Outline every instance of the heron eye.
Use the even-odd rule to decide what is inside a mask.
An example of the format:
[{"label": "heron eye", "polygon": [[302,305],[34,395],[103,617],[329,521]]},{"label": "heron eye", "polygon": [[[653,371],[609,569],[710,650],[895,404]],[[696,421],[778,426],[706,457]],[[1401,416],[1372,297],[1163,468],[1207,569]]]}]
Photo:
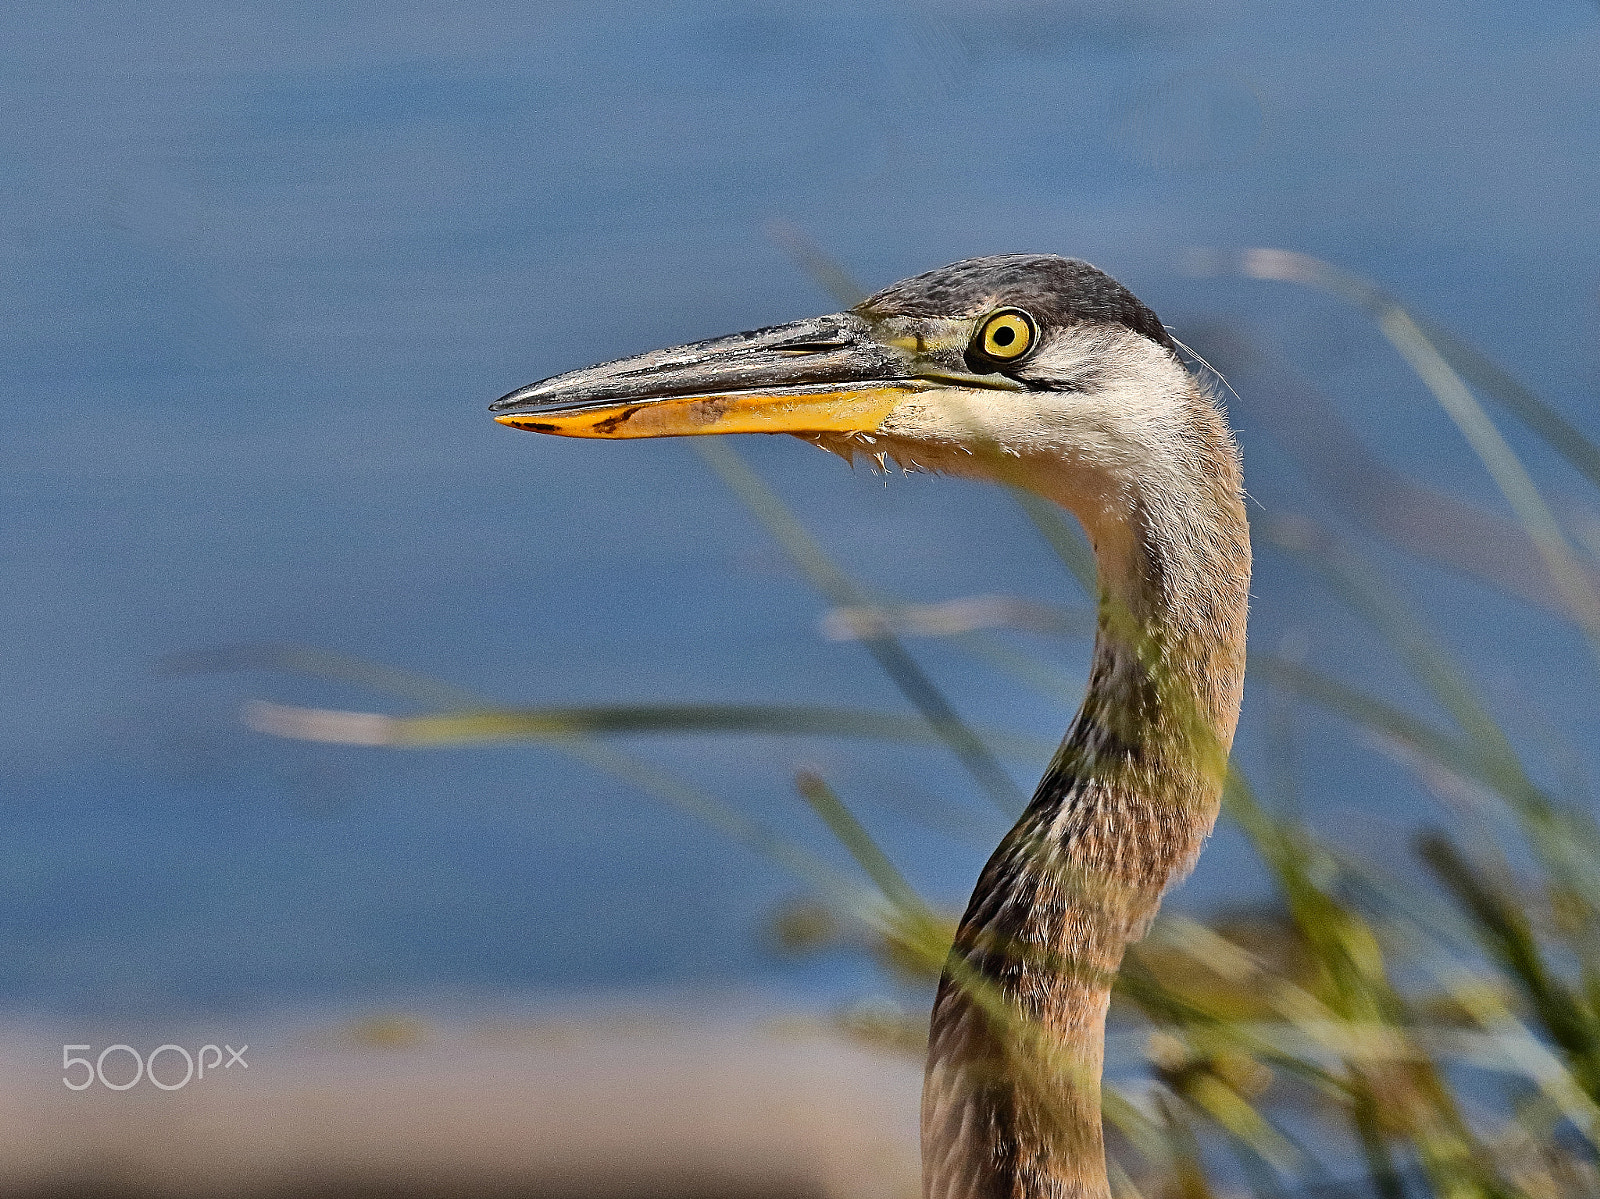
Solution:
[{"label": "heron eye", "polygon": [[1008,308],[998,310],[988,316],[979,331],[974,348],[984,357],[997,362],[1011,362],[1022,358],[1034,345],[1037,335],[1035,322],[1029,314],[1019,309]]}]

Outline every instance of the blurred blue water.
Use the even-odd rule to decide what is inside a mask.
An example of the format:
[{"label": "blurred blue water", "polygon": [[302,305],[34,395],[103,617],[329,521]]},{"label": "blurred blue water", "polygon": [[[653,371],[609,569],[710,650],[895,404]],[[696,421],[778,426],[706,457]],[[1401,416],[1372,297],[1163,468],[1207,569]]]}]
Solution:
[{"label": "blurred blue water", "polygon": [[[871,286],[969,254],[1032,248],[1080,255],[1116,273],[1176,327],[1224,318],[1294,359],[1392,463],[1498,510],[1499,502],[1457,436],[1368,326],[1330,301],[1270,284],[1188,278],[1177,267],[1185,246],[1286,245],[1370,274],[1481,345],[1592,430],[1600,308],[1600,5],[1584,2],[1271,5],[1260,0],[759,6],[694,0],[657,11],[592,5],[31,4],[0,15],[0,488],[0,623],[0,1005],[43,1011],[201,1011],[379,997],[729,983],[830,990],[854,977],[840,960],[785,965],[762,947],[761,916],[797,887],[768,863],[621,784],[539,748],[400,755],[274,743],[240,730],[237,707],[248,696],[397,709],[387,698],[281,678],[156,678],[163,655],[219,644],[292,640],[372,657],[522,702],[673,698],[838,702],[902,710],[859,649],[817,636],[821,604],[686,446],[585,444],[520,436],[490,423],[483,404],[514,385],[584,363],[832,308],[766,233],[772,220],[792,221]],[[1003,496],[956,482],[857,475],[796,441],[758,439],[743,449],[859,579],[888,595],[929,600],[998,590],[1068,600],[1068,582]],[[933,893],[957,903],[982,861],[989,823],[955,838],[920,827],[915,813],[971,801],[969,784],[939,753],[828,743],[717,740],[630,746],[826,851],[826,839],[789,795],[796,764],[820,765]],[[1592,764],[1594,678],[1571,635],[1479,587],[1400,566],[1555,782],[1576,787]],[[1438,812],[1407,775],[1307,716],[1300,775],[1306,808],[1340,837],[1393,856],[1401,829]],[[1409,695],[1354,624],[1268,552],[1257,579],[1256,644],[1301,643],[1314,658]],[[938,645],[921,655],[973,720],[1053,738],[1072,708]],[[1245,424],[1252,491],[1265,502],[1311,503],[1281,453]],[[1181,900],[1216,905],[1250,892],[1244,856],[1223,837]],[[1018,641],[1077,677],[1088,647]],[[1580,489],[1543,451],[1517,442],[1559,494]],[[1260,698],[1253,696],[1240,755],[1261,764]]]}]

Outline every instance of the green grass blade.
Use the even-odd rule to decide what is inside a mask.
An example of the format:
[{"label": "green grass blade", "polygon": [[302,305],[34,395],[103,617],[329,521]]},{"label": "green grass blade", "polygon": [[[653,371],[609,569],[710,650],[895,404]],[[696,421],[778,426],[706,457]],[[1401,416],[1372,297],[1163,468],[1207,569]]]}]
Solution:
[{"label": "green grass blade", "polygon": [[1593,1015],[1549,970],[1529,919],[1516,901],[1495,885],[1489,873],[1468,863],[1445,835],[1435,832],[1419,839],[1417,854],[1473,921],[1486,952],[1523,991],[1538,1022],[1552,1041],[1569,1055],[1573,1074],[1592,1098],[1600,1099],[1600,1028]]},{"label": "green grass blade", "polygon": [[906,916],[927,919],[932,917],[931,909],[892,863],[886,854],[819,774],[803,770],[796,777],[797,790],[811,808],[822,820],[888,900]]},{"label": "green grass blade", "polygon": [[597,734],[655,732],[750,732],[866,736],[929,742],[927,731],[919,721],[839,709],[732,705],[624,705],[516,710],[486,708],[483,696],[426,677],[356,657],[301,646],[268,645],[186,654],[168,664],[173,671],[270,670],[344,682],[427,702],[449,699],[470,710],[415,717],[394,717],[373,713],[328,711],[257,702],[247,707],[246,718],[258,730],[275,735],[337,743],[411,748],[513,738],[534,739],[697,819],[816,887],[832,904],[866,924],[881,924],[880,907],[863,888],[845,878],[820,858],[708,792],[597,740]]},{"label": "green grass blade", "polygon": [[587,738],[575,737],[556,743],[561,750],[598,771],[625,781],[659,800],[702,821],[727,838],[763,856],[812,885],[841,908],[861,918],[869,918],[873,906],[863,889],[843,876],[816,855],[770,829],[724,801],[649,764]]},{"label": "green grass blade", "polygon": [[925,638],[955,637],[984,630],[1008,629],[1057,637],[1076,638],[1094,634],[1097,628],[1097,613],[1084,607],[1069,608],[1002,594],[990,594],[959,597],[943,601],[912,604],[880,604],[866,607],[830,609],[821,622],[822,632],[830,641],[861,640],[885,629],[898,636]]},{"label": "green grass blade", "polygon": [[1466,677],[1415,617],[1352,551],[1327,532],[1305,519],[1257,521],[1257,533],[1318,571],[1336,594],[1381,635],[1465,733],[1474,759],[1482,764],[1482,780],[1505,801],[1536,853],[1561,884],[1582,896],[1591,909],[1600,910],[1600,864],[1593,822],[1580,813],[1562,809],[1534,784],[1510,742]]},{"label": "green grass blade", "polygon": [[495,706],[482,694],[424,675],[355,656],[290,642],[230,646],[172,654],[160,661],[158,671],[168,674],[218,673],[258,670],[294,674],[349,684],[440,708],[480,709]]},{"label": "green grass blade", "polygon": [[1486,355],[1448,330],[1432,322],[1417,318],[1417,322],[1442,355],[1469,384],[1492,397],[1542,439],[1593,485],[1600,488],[1600,447],[1552,407]]},{"label": "green grass blade", "polygon": [[1097,568],[1093,552],[1083,532],[1074,520],[1069,519],[1059,506],[1032,492],[1019,487],[1011,487],[1010,493],[1089,599],[1098,597]]},{"label": "green grass blade", "polygon": [[[626,704],[518,709],[498,708],[407,716],[308,708],[257,701],[247,707],[246,722],[259,731],[297,739],[337,743],[415,748],[440,748],[482,743],[529,741],[558,741],[567,737],[612,735],[737,734],[790,737],[823,736],[917,744],[937,744],[937,738],[920,719],[859,710],[795,705],[683,704]],[[1049,749],[1048,743],[999,733],[993,738],[1010,752],[1035,756]]]},{"label": "green grass blade", "polygon": [[[884,631],[862,641],[884,672],[914,706],[1001,811],[1014,817],[1022,810],[1024,796],[982,739],[962,720],[943,693],[896,638]],[[867,607],[867,600],[846,574],[832,561],[793,514],[732,448],[716,438],[694,438],[695,447],[711,467],[751,510],[830,603],[837,607]]]},{"label": "green grass blade", "polygon": [[1488,770],[1471,745],[1398,707],[1304,665],[1269,654],[1253,652],[1249,659],[1249,673],[1255,678],[1293,693],[1385,738],[1399,743],[1460,777],[1487,784]]},{"label": "green grass blade", "polygon": [[[1255,385],[1235,394],[1238,408],[1294,458],[1312,486],[1367,528],[1412,555],[1461,573],[1570,621],[1570,607],[1552,582],[1537,549],[1522,526],[1406,476],[1371,451],[1358,434],[1338,414],[1332,402],[1277,355],[1230,327],[1216,325],[1190,333],[1205,340],[1209,352],[1236,369],[1264,372]],[[1600,588],[1600,572],[1584,566],[1590,588]]]},{"label": "green grass blade", "polygon": [[856,282],[839,262],[826,253],[821,247],[793,222],[779,219],[769,222],[766,228],[767,235],[790,257],[791,261],[823,291],[845,308],[853,307],[868,297],[868,292]]},{"label": "green grass blade", "polygon": [[1315,287],[1348,300],[1369,313],[1390,342],[1418,375],[1472,448],[1530,536],[1571,613],[1587,633],[1593,652],[1600,661],[1600,598],[1590,584],[1590,580],[1527,469],[1461,378],[1409,312],[1392,297],[1369,281],[1310,256],[1274,249],[1251,249],[1238,254],[1239,269],[1251,277],[1284,281]]},{"label": "green grass blade", "polygon": [[[1243,777],[1232,771],[1225,795],[1226,810],[1242,827],[1282,889],[1289,912],[1322,974],[1322,998],[1351,1028],[1353,1053],[1346,1057],[1352,1130],[1367,1156],[1369,1169],[1380,1182],[1393,1166],[1389,1142],[1399,1135],[1410,1145],[1436,1194],[1443,1196],[1505,1196],[1511,1194],[1495,1172],[1492,1159],[1459,1110],[1456,1095],[1441,1067],[1409,1031],[1413,1023],[1404,1000],[1388,976],[1378,932],[1362,914],[1331,890],[1336,874],[1324,882],[1311,867],[1317,856],[1302,831],[1272,817],[1256,800]],[[1399,1057],[1390,1064],[1366,1060],[1362,1046],[1373,1037],[1395,1043]],[[1383,1097],[1399,1092],[1410,1096],[1407,1108],[1399,1113]]]}]

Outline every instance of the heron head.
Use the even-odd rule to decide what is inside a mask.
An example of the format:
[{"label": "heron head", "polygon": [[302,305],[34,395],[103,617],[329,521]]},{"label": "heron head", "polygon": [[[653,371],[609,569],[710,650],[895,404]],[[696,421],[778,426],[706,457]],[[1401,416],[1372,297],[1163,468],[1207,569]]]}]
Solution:
[{"label": "heron head", "polygon": [[1184,422],[1195,392],[1172,339],[1152,312],[1109,276],[1087,263],[1051,255],[1016,254],[969,259],[893,284],[847,311],[703,341],[561,374],[520,388],[490,405],[497,421],[515,428],[567,436],[621,438],[760,432],[794,434],[849,456],[861,453],[915,467],[1004,478],[1007,463],[1074,461],[1106,471],[1147,461],[1151,439],[1169,436]]}]

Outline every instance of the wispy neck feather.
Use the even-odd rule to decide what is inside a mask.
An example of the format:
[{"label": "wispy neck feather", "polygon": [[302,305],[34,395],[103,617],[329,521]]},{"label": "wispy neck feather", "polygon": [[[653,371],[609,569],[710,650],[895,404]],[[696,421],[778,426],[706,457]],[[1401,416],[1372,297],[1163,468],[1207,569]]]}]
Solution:
[{"label": "wispy neck feather", "polygon": [[1102,452],[1085,449],[1083,438],[1017,455],[1028,485],[1075,511],[1094,543],[1101,580],[1100,621],[1087,696],[1026,812],[984,868],[958,934],[934,1007],[923,1106],[924,1193],[930,1199],[1107,1199],[1099,1087],[1110,985],[1127,943],[1143,934],[1168,884],[1191,867],[1214,822],[1241,696],[1250,554],[1237,452],[1219,411],[1175,362],[1163,396],[1133,395],[1083,411]]}]

